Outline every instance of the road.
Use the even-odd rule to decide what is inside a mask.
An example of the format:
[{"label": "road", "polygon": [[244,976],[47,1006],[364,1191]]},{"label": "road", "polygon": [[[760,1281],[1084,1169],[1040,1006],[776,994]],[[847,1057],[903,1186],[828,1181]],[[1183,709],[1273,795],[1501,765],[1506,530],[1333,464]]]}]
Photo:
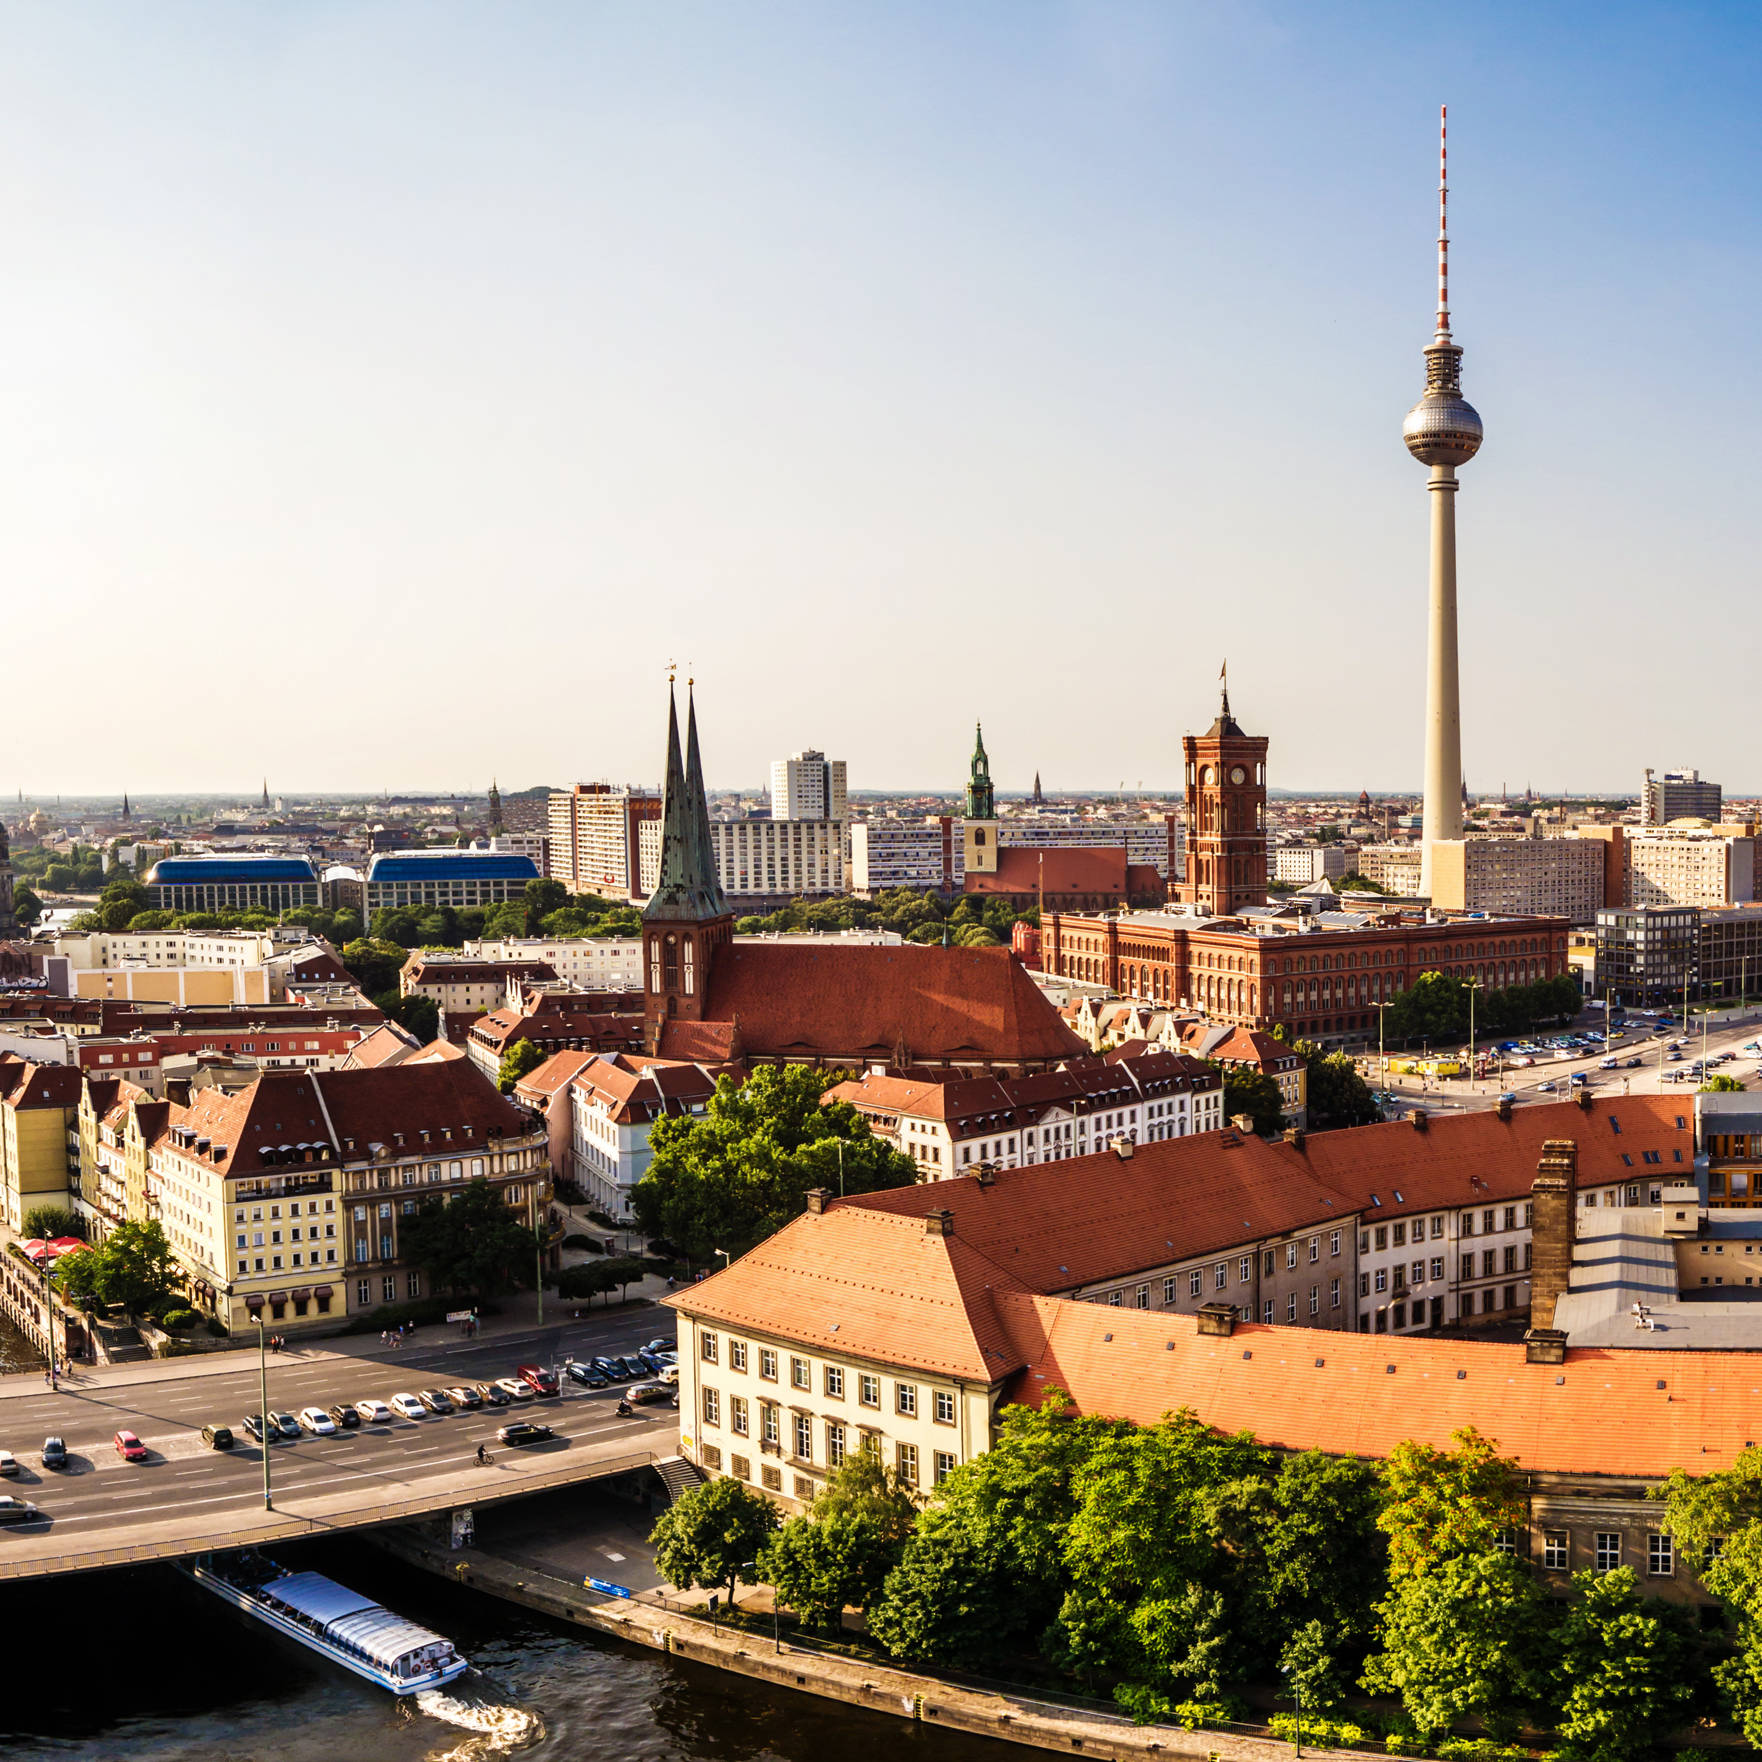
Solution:
[{"label": "road", "polygon": [[[228,1367],[171,1379],[87,1383],[58,1393],[37,1392],[0,1401],[0,1444],[19,1457],[20,1473],[0,1488],[39,1506],[45,1521],[0,1529],[0,1577],[11,1559],[69,1556],[165,1538],[199,1538],[262,1519],[262,1448],[244,1435],[240,1421],[259,1406],[256,1356],[229,1354]],[[620,1390],[589,1391],[563,1378],[561,1397],[416,1420],[402,1420],[270,1445],[272,1488],[277,1513],[367,1522],[373,1510],[431,1496],[435,1508],[499,1496],[533,1475],[592,1471],[592,1462],[646,1453],[669,1456],[677,1451],[678,1412],[667,1405],[640,1407],[629,1418],[615,1414]],[[520,1362],[549,1363],[634,1344],[669,1331],[670,1312],[646,1309],[511,1337],[446,1344],[440,1339],[365,1358],[324,1352],[269,1356],[269,1405],[285,1412],[506,1375]],[[550,1425],[560,1434],[555,1442],[515,1451],[495,1443],[496,1428],[516,1416]],[[151,1453],[146,1463],[126,1464],[113,1448],[114,1433],[134,1430]],[[51,1432],[66,1439],[71,1461],[64,1472],[41,1467],[41,1443]],[[237,1438],[232,1451],[213,1451],[199,1439],[204,1423],[228,1424]],[[474,1462],[478,1443],[487,1443],[494,1459],[487,1468]]]},{"label": "road", "polygon": [[[1613,1038],[1608,1055],[1623,1060],[1623,1068],[1608,1072],[1598,1068],[1603,1058],[1600,1018],[1579,1024],[1574,1031],[1599,1033],[1599,1045],[1588,1054],[1562,1059],[1547,1051],[1527,1068],[1506,1067],[1502,1078],[1495,1076],[1471,1085],[1460,1079],[1428,1079],[1422,1087],[1418,1078],[1391,1076],[1379,1082],[1374,1053],[1365,1062],[1366,1081],[1398,1097],[1400,1104],[1470,1111],[1494,1107],[1500,1093],[1514,1093],[1519,1103],[1568,1100],[1573,1073],[1585,1072],[1592,1093],[1608,1097],[1661,1094],[1687,1099],[1699,1085],[1686,1076],[1688,1064],[1703,1055],[1701,1026],[1660,1036],[1635,1030]],[[1738,1055],[1717,1070],[1752,1085],[1762,1073],[1762,1063],[1741,1047],[1762,1037],[1762,1015],[1725,1027],[1713,1027],[1705,1038],[1709,1055],[1728,1050]],[[1672,1039],[1683,1041],[1681,1061],[1672,1063],[1662,1049]],[[1664,1072],[1685,1072],[1678,1083],[1660,1082],[1660,1055]],[[1627,1069],[1625,1061],[1636,1056],[1644,1061],[1638,1069]],[[1544,1082],[1556,1085],[1552,1092],[1540,1088]]]}]

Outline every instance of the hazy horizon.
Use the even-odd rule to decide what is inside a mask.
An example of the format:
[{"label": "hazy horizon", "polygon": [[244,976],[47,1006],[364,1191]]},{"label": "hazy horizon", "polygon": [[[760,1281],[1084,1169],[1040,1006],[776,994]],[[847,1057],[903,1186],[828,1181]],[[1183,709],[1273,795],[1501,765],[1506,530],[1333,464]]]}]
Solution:
[{"label": "hazy horizon", "polygon": [[[658,778],[669,660],[695,673],[707,775],[763,777],[770,758],[811,745],[847,760],[853,788],[908,774],[958,787],[980,718],[1000,784],[1180,774],[1180,735],[1209,723],[1225,656],[1238,720],[1270,739],[1269,778],[1420,776],[1428,496],[1399,428],[1420,390],[1433,301],[1437,104],[1451,105],[1453,300],[1467,392],[1488,428],[1460,495],[1464,766],[1473,789],[1567,777],[1575,790],[1637,793],[1642,767],[1750,770],[1744,679],[1756,661],[1749,435],[1735,431],[1732,355],[1753,324],[1762,20],[1750,8],[1493,4],[1454,11],[1090,0],[627,6],[340,0],[302,7],[93,4],[73,9],[0,4],[8,272],[1,286],[0,556],[8,635],[0,794],[158,793],[302,773],[332,792],[398,776]],[[1724,674],[1684,683],[1716,632]]]}]

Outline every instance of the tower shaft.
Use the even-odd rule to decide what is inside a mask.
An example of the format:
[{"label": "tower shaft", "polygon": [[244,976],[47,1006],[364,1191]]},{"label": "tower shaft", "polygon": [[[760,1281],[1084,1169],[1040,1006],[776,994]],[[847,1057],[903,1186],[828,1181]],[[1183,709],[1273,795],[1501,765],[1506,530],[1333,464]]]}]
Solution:
[{"label": "tower shaft", "polygon": [[1430,552],[1425,777],[1422,840],[1422,893],[1431,894],[1434,843],[1462,839],[1463,833],[1455,514],[1456,476],[1452,465],[1433,465],[1430,475]]}]

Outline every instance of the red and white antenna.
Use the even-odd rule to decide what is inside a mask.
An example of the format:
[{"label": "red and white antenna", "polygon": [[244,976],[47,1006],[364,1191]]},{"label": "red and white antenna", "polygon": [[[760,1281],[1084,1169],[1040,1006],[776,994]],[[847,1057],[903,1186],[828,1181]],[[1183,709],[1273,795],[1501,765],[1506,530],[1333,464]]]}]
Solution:
[{"label": "red and white antenna", "polygon": [[1447,106],[1440,106],[1440,156],[1438,270],[1438,307],[1436,323],[1437,337],[1441,340],[1450,340],[1450,321],[1448,287],[1447,167]]}]

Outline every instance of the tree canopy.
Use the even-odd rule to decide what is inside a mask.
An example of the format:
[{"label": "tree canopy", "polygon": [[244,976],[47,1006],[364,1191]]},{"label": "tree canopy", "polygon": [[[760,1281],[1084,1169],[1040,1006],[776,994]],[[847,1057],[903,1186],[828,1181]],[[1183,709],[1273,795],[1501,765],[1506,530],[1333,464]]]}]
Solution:
[{"label": "tree canopy", "polygon": [[651,1533],[657,1570],[678,1589],[728,1589],[731,1598],[743,1568],[758,1559],[779,1523],[773,1502],[733,1478],[720,1477],[687,1490],[662,1514]]},{"label": "tree canopy", "polygon": [[532,1283],[536,1274],[537,1234],[485,1179],[473,1180],[449,1200],[436,1195],[424,1199],[415,1214],[400,1219],[400,1246],[404,1255],[421,1267],[437,1290],[492,1297]]},{"label": "tree canopy", "polygon": [[673,1244],[689,1257],[705,1261],[719,1248],[738,1255],[803,1211],[807,1192],[817,1187],[854,1194],[913,1184],[915,1165],[872,1134],[866,1121],[847,1103],[822,1104],[821,1096],[835,1078],[806,1066],[763,1066],[741,1087],[724,1075],[703,1115],[662,1117],[651,1129],[651,1166],[632,1191],[632,1207],[644,1230]]},{"label": "tree canopy", "polygon": [[522,1039],[513,1043],[503,1054],[498,1065],[497,1086],[503,1094],[511,1094],[521,1079],[544,1063],[548,1055],[535,1043],[529,1039]]},{"label": "tree canopy", "polygon": [[[1424,1040],[1439,1043],[1464,1041],[1468,1038],[1471,988],[1467,981],[1441,972],[1426,972],[1408,989],[1397,993],[1385,1011],[1384,1034],[1388,1044],[1401,1044]],[[1497,990],[1480,990],[1475,998],[1474,1019],[1478,1037],[1527,1032],[1541,1025],[1572,1020],[1584,1006],[1583,994],[1573,976],[1565,975]]]},{"label": "tree canopy", "polygon": [[117,1306],[132,1314],[144,1312],[177,1289],[180,1279],[177,1262],[159,1221],[125,1222],[116,1226],[102,1243],[62,1257],[54,1273],[55,1282],[69,1301],[86,1308]]},{"label": "tree canopy", "polygon": [[1212,1068],[1221,1074],[1223,1086],[1223,1111],[1226,1121],[1244,1113],[1251,1118],[1255,1135],[1263,1137],[1275,1137],[1283,1127],[1284,1105],[1277,1081],[1270,1075],[1244,1063],[1207,1060]]}]

